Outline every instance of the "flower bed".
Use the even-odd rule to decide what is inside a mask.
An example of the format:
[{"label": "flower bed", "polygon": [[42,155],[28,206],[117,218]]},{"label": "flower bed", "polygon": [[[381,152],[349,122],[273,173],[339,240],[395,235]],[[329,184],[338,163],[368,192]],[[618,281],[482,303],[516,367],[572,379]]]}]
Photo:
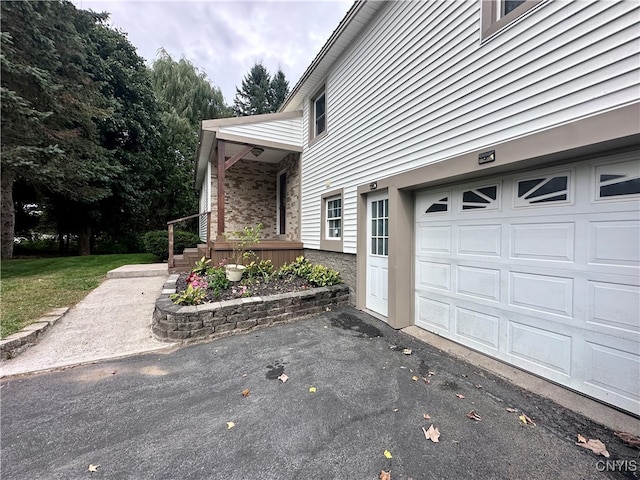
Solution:
[{"label": "flower bed", "polygon": [[185,343],[216,338],[274,324],[289,322],[323,312],[335,306],[346,305],[349,299],[349,288],[343,284],[313,288],[261,297],[248,297],[196,305],[177,305],[171,301],[170,295],[174,293],[179,275],[170,276],[160,297],[156,302],[151,329],[157,338],[167,341],[179,341]]},{"label": "flower bed", "polygon": [[303,257],[298,257],[296,261],[275,272],[270,261],[251,262],[246,268],[241,282],[231,282],[226,278],[224,266],[211,267],[205,259],[200,260],[189,274],[174,275],[170,277],[160,297],[156,302],[153,318],[152,331],[159,339],[185,342],[213,338],[272,324],[294,320],[325,311],[331,307],[348,303],[349,297],[349,287],[340,283],[339,273],[320,265],[313,265]]}]

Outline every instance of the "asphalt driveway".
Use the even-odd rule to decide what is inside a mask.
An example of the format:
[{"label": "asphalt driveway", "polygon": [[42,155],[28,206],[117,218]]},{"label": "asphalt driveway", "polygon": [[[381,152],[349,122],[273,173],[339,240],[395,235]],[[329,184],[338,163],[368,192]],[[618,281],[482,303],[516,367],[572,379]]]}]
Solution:
[{"label": "asphalt driveway", "polygon": [[[455,359],[348,306],[313,318],[162,353],[151,353],[43,374],[3,379],[1,386],[1,475],[3,479],[301,479],[379,479],[381,470],[390,471],[392,479],[557,479],[638,478],[632,468],[638,452],[624,445],[608,430],[541,397],[518,388],[474,366]],[[613,459],[626,460],[625,472],[603,472],[605,459],[575,445],[576,434],[604,441]],[[440,431],[439,443],[426,439],[424,432],[432,425]],[[536,425],[524,424],[518,416],[524,412]],[[472,410],[481,420],[467,418]],[[284,373],[289,377],[285,383],[277,378]]]}]

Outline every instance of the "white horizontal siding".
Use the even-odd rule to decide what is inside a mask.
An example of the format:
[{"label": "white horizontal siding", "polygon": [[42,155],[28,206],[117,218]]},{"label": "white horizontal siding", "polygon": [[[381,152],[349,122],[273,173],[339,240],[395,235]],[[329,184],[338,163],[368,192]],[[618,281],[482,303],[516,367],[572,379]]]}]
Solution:
[{"label": "white horizontal siding", "polygon": [[302,163],[302,239],[306,247],[319,249],[321,194],[328,189],[344,188],[344,250],[355,254],[356,244],[356,187],[374,180],[579,119],[637,101],[640,93],[639,28],[640,4],[636,2],[544,2],[483,44],[480,39],[480,0],[460,2],[389,2],[352,46],[339,60],[327,77],[327,137],[311,146],[307,146],[308,104],[304,105],[303,139],[305,146]]},{"label": "white horizontal siding", "polygon": [[301,129],[302,119],[298,117],[290,119],[237,125],[221,126],[219,131],[223,133],[282,143],[300,146],[302,141],[301,134]]}]

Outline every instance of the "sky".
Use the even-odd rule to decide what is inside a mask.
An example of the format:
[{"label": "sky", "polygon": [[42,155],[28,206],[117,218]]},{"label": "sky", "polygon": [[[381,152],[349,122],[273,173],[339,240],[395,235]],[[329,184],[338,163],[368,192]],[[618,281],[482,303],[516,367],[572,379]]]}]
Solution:
[{"label": "sky", "polygon": [[196,0],[186,1],[164,0],[72,0],[77,8],[111,13],[111,26],[127,33],[129,41],[137,48],[138,54],[150,64],[156,57],[159,49],[163,48],[176,60],[184,57],[207,76],[210,82],[220,88],[227,104],[232,106],[236,91],[245,76],[256,62],[261,62],[273,76],[280,67],[292,88],[328,39],[352,4],[354,0],[290,0],[284,1]]}]

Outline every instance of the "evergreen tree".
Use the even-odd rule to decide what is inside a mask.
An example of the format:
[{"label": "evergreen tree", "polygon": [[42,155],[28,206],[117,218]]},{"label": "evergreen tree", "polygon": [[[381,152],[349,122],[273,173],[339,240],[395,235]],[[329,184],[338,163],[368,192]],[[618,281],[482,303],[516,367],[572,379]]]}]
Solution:
[{"label": "evergreen tree", "polygon": [[236,88],[233,110],[236,116],[245,116],[271,113],[271,79],[270,75],[264,66],[260,63],[255,63],[243,80],[241,89]]},{"label": "evergreen tree", "polygon": [[273,113],[277,112],[280,107],[284,102],[289,92],[289,84],[285,77],[285,76],[281,69],[278,69],[277,73],[273,77],[271,81],[270,88],[271,93],[270,98],[270,111]]}]

